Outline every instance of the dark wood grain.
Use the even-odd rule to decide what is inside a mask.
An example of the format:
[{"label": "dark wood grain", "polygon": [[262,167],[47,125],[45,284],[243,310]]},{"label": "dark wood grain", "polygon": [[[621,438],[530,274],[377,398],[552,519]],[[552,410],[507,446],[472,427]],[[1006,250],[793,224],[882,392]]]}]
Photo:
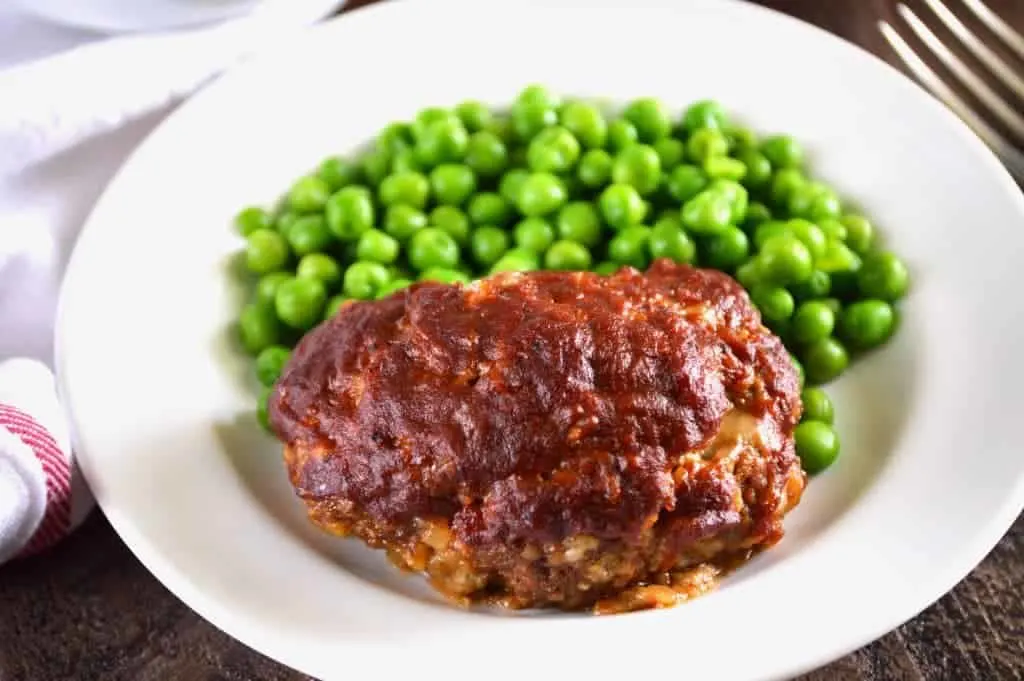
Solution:
[{"label": "dark wood grain", "polygon": [[[199,618],[156,581],[124,546],[98,511],[74,536],[46,555],[0,567],[0,681],[162,681],[296,681],[308,679],[246,648]],[[804,677],[799,681],[1010,681],[1024,678],[1024,517],[1019,520],[980,566],[951,592],[908,623],[866,647]],[[877,31],[878,19],[896,21],[894,2],[887,0],[763,0],[759,3],[798,16],[829,30],[897,65],[896,59]],[[1024,0],[988,0],[990,6],[1019,29],[1024,29]],[[833,621],[820,622],[822,627],[834,626],[846,613],[835,612]],[[373,0],[349,0],[350,11]],[[850,576],[835,575],[837,589]]]}]

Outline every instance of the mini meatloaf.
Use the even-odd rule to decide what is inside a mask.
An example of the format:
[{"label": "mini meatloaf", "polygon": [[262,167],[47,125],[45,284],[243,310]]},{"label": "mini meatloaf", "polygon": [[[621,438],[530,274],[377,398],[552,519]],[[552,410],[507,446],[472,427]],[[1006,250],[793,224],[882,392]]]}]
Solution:
[{"label": "mini meatloaf", "polygon": [[709,582],[706,567],[733,564],[781,539],[783,515],[799,502],[806,478],[795,454],[792,434],[801,412],[798,377],[783,343],[765,328],[743,289],[727,275],[659,260],[645,274],[628,267],[609,277],[583,272],[504,273],[467,285],[420,283],[377,302],[352,302],[302,340],[275,388],[269,406],[272,426],[282,441],[289,475],[313,522],[333,534],[358,537],[408,570],[425,572],[434,587],[459,602],[488,601],[516,608],[541,607],[611,611],[668,605],[694,585]]}]

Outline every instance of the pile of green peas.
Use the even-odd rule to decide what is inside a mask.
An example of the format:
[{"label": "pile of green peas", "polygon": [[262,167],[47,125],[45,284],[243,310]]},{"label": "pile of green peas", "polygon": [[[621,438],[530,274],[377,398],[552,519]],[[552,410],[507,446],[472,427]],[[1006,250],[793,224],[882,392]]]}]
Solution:
[{"label": "pile of green peas", "polygon": [[804,416],[794,435],[804,469],[813,474],[828,467],[839,454],[832,401],[820,387],[842,375],[851,359],[886,342],[896,329],[896,303],[909,289],[909,273],[903,261],[883,248],[870,221],[847,208],[834,189],[807,174],[803,147],[788,134],[761,137],[730,119],[720,104],[709,100],[696,102],[675,118],[657,98],[637,98],[612,116],[588,101],[562,98],[539,85],[529,85],[502,114],[476,101],[420,111],[412,121],[391,123],[379,133],[371,150],[357,158],[330,157],[293,184],[277,208],[247,207],[236,216],[235,225],[246,241],[244,263],[256,282],[238,321],[242,345],[255,357],[256,374],[263,387],[257,414],[265,427],[267,396],[301,335],[335,313],[345,301],[381,299],[417,281],[466,282],[501,271],[590,270],[607,276],[626,264],[642,270],[659,257],[729,272],[747,289],[765,324],[784,340],[803,383]]}]

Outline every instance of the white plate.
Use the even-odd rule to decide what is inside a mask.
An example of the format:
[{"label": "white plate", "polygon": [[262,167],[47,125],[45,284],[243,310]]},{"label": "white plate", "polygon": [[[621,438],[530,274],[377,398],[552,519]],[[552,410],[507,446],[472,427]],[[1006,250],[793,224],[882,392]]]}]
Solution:
[{"label": "white plate", "polygon": [[[199,614],[259,651],[324,680],[374,672],[424,680],[458,676],[610,679],[659,677],[667,673],[724,680],[776,679],[826,663],[897,626],[943,594],[983,558],[1018,514],[1024,501],[1024,465],[1017,426],[1024,409],[1024,318],[1016,314],[1024,281],[1024,199],[993,156],[950,114],[897,72],[859,50],[800,22],[746,4],[716,0],[578,11],[570,0],[523,0],[505,3],[408,2],[378,6],[311,31],[294,44],[233,71],[177,111],[134,155],[97,205],[74,254],[64,288],[58,335],[61,381],[77,427],[83,470],[114,527],[149,569]],[[894,249],[911,261],[915,282],[896,341],[849,372],[834,388],[845,452],[835,467],[813,481],[781,544],[728,578],[718,592],[679,608],[614,617],[555,615],[519,617],[459,611],[438,602],[417,578],[401,577],[378,555],[310,528],[286,481],[277,448],[254,424],[250,363],[226,339],[241,301],[227,269],[240,244],[229,223],[239,206],[269,200],[325,155],[358,146],[382,126],[425,107],[473,97],[504,104],[523,85],[537,80],[565,93],[608,97],[658,96],[677,108],[696,98],[716,97],[757,130],[795,132],[807,145],[814,168],[878,221]]]},{"label": "white plate", "polygon": [[249,11],[263,0],[16,0],[23,10],[54,23],[106,33],[166,30],[207,24],[241,15]]}]

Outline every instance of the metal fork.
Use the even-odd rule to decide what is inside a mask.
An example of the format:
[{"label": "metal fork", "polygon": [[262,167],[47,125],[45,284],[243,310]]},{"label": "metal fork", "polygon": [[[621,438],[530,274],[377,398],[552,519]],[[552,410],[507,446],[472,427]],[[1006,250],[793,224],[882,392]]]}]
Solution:
[{"label": "metal fork", "polygon": [[[936,34],[904,3],[897,4],[897,11],[910,29],[977,100],[1019,140],[1024,140],[1024,117],[1019,112],[1024,102],[1024,78],[980,39],[940,0],[924,0],[932,12],[956,36],[966,49],[1018,98],[1018,102],[1008,103],[944,44]],[[960,117],[1000,158],[1014,177],[1024,183],[1024,153],[978,114],[921,59],[890,23],[880,20],[879,27],[884,37],[918,80]],[[1024,61],[1024,38],[980,0],[959,0],[990,31]]]}]

